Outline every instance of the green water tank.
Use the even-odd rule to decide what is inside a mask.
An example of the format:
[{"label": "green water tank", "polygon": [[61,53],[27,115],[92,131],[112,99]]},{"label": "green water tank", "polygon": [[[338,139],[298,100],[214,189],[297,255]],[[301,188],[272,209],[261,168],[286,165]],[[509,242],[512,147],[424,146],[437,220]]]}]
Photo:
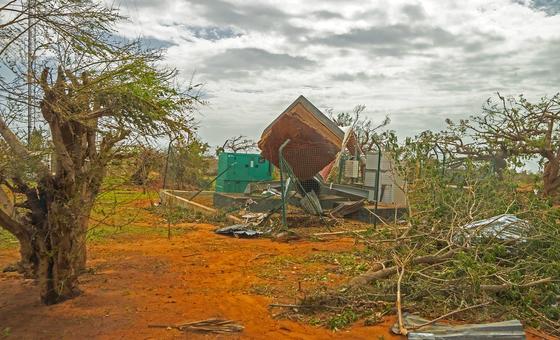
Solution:
[{"label": "green water tank", "polygon": [[255,182],[268,181],[272,179],[272,167],[269,161],[265,159],[259,154],[233,153],[223,152],[219,154],[218,165],[218,175],[227,171],[216,180],[216,192],[243,193],[248,183]]}]

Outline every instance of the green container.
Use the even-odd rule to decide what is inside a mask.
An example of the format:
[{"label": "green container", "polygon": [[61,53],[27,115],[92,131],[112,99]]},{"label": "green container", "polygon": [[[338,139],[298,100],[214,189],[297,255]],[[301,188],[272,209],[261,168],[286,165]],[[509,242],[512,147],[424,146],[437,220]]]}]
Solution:
[{"label": "green container", "polygon": [[243,193],[248,183],[255,182],[268,181],[272,179],[272,167],[269,161],[263,158],[260,154],[225,153],[224,152],[219,154],[218,167],[218,174],[223,174],[216,180],[216,191],[220,192]]}]

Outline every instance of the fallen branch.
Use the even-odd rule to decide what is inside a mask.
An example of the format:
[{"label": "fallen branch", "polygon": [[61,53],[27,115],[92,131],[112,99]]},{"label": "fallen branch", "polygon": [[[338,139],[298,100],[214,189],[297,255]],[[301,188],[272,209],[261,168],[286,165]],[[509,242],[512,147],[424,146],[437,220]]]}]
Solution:
[{"label": "fallen branch", "polygon": [[214,319],[210,319],[198,321],[175,325],[171,325],[157,324],[148,325],[149,328],[156,328],[177,329],[185,332],[187,331],[205,333],[216,333],[221,334],[239,332],[243,331],[244,327],[242,325],[238,324],[231,320],[212,318]]},{"label": "fallen branch", "polygon": [[405,271],[404,270],[404,264],[401,263],[397,269],[398,272],[397,289],[396,304],[398,320],[399,332],[400,335],[406,336],[408,333],[408,331],[404,324],[403,320],[402,311],[401,285],[402,279]]},{"label": "fallen branch", "polygon": [[481,285],[481,290],[488,292],[495,293],[502,292],[510,289],[514,287],[524,288],[528,288],[542,284],[544,284],[552,282],[554,280],[550,277],[547,277],[542,279],[527,283],[518,285],[510,284],[512,283],[507,283],[499,285]]},{"label": "fallen branch", "polygon": [[489,302],[479,304],[466,307],[457,309],[434,319],[419,325],[412,327],[411,327],[407,330],[416,330],[421,328],[432,324],[440,320],[445,319],[455,314],[469,310],[485,306],[491,303],[493,301],[489,301]]},{"label": "fallen branch", "polygon": [[[358,287],[366,285],[376,280],[382,279],[398,273],[398,267],[394,266],[382,269],[379,269],[379,266],[376,267],[361,275],[351,280],[348,285],[348,289],[354,289]],[[425,264],[429,264],[429,265],[441,263],[453,257],[457,253],[462,249],[460,248],[454,248],[445,253],[441,255],[432,255],[420,256],[410,260],[410,265]]]},{"label": "fallen branch", "polygon": [[338,235],[342,234],[361,233],[366,232],[369,230],[365,229],[360,229],[362,230],[359,230],[351,231],[352,230],[344,231],[330,232],[314,233],[313,236],[319,236]]},{"label": "fallen branch", "polygon": [[340,307],[324,305],[308,305],[288,304],[269,304],[269,308],[288,308],[309,309],[323,309],[338,310],[342,309]]}]

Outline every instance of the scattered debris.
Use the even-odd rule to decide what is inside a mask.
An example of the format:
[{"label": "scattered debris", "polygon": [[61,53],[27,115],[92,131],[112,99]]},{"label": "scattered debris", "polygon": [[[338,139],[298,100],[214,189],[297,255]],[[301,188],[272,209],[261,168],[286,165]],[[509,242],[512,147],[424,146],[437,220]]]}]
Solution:
[{"label": "scattered debris", "polygon": [[[522,325],[519,320],[511,320],[507,321],[483,324],[475,324],[453,325],[441,323],[433,323],[416,315],[410,314],[405,314],[404,319],[404,326],[409,329],[408,336],[408,340],[425,340],[423,339],[438,340],[467,339],[492,339],[525,340],[525,333]],[[391,330],[398,335],[399,327],[396,323]]]},{"label": "scattered debris", "polygon": [[245,223],[248,224],[258,225],[263,221],[266,216],[266,214],[264,213],[247,213],[241,216],[244,220],[245,218]]},{"label": "scattered debris", "polygon": [[301,198],[300,203],[302,207],[307,213],[320,216],[323,212],[319,199],[315,191],[309,191]]},{"label": "scattered debris", "polygon": [[268,197],[273,196],[277,197],[281,196],[281,193],[277,190],[269,186],[267,189],[268,190],[263,191],[262,194],[263,197]]},{"label": "scattered debris", "polygon": [[209,319],[181,324],[173,325],[160,325],[158,324],[148,325],[149,328],[156,328],[177,329],[184,332],[207,333],[212,333],[221,334],[242,332],[245,327],[231,320],[213,318]]},{"label": "scattered debris", "polygon": [[353,201],[343,202],[341,203],[333,209],[330,213],[331,216],[336,218],[337,217],[341,218],[357,211],[363,207],[365,202],[365,199],[364,199],[357,201]]},{"label": "scattered debris", "polygon": [[514,215],[507,214],[500,215],[485,219],[472,222],[462,227],[465,232],[458,235],[457,239],[465,238],[468,240],[475,238],[495,238],[499,240],[518,240],[522,239],[526,229],[529,225],[527,221],[520,219]]},{"label": "scattered debris", "polygon": [[281,242],[285,242],[297,240],[301,239],[301,236],[296,233],[292,231],[285,231],[287,232],[282,232],[275,235],[274,234],[274,239],[277,241]]},{"label": "scattered debris", "polygon": [[248,238],[261,236],[265,233],[257,230],[249,229],[250,224],[246,223],[237,224],[217,229],[215,233],[223,235],[229,235],[239,237],[248,237]]}]

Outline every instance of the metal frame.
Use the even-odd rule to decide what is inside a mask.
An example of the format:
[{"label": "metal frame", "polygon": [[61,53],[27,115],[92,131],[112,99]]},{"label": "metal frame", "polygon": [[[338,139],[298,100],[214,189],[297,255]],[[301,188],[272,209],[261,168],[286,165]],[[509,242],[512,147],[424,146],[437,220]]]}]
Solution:
[{"label": "metal frame", "polygon": [[278,157],[280,177],[281,191],[282,213],[282,223],[285,228],[287,228],[286,207],[287,202],[286,201],[287,191],[285,187],[284,175],[283,168],[283,151],[284,149],[290,141],[290,139],[288,139],[280,146],[279,150],[279,154]]}]

